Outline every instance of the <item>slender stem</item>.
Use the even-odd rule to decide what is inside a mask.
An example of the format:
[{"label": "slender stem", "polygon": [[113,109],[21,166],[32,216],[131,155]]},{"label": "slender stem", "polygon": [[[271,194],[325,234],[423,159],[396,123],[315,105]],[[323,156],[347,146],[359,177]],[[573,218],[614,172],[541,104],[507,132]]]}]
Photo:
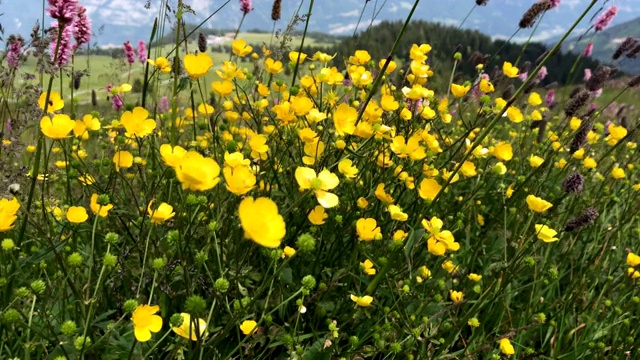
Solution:
[{"label": "slender stem", "polygon": [[310,0],[307,16],[305,20],[305,26],[300,44],[298,57],[297,57],[292,78],[291,89],[295,84],[296,78],[298,73],[300,62],[300,57],[304,46],[304,42],[306,38],[307,32],[308,31],[309,19],[311,16],[311,12],[313,8],[314,4],[314,0]]}]

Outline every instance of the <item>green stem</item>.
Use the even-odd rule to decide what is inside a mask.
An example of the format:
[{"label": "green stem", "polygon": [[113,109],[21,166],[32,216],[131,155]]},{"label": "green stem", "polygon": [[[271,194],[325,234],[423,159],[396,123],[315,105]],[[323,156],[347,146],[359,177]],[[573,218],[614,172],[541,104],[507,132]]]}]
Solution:
[{"label": "green stem", "polygon": [[298,57],[297,57],[292,78],[291,88],[293,88],[294,87],[300,63],[300,57],[302,52],[308,29],[309,22],[309,18],[310,18],[314,3],[314,0],[310,0],[309,8],[308,11],[307,16],[305,20],[305,26],[300,44]]}]

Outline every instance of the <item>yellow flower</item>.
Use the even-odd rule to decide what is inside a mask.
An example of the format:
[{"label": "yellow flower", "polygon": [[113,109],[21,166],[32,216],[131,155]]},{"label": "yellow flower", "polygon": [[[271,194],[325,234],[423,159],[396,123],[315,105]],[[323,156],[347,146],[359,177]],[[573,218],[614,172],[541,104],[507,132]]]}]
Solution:
[{"label": "yellow flower", "polygon": [[347,178],[352,179],[356,177],[359,171],[357,167],[353,166],[353,164],[352,160],[348,159],[342,159],[338,164],[338,170]]},{"label": "yellow flower", "polygon": [[164,144],[160,146],[160,153],[163,160],[165,164],[169,166],[174,168],[179,165],[182,159],[187,152],[185,149],[177,145],[173,147],[169,144]]},{"label": "yellow flower", "polygon": [[119,151],[114,154],[113,159],[112,159],[115,165],[116,171],[118,171],[122,168],[126,169],[131,167],[133,164],[133,155],[128,151]]},{"label": "yellow flower", "polygon": [[372,297],[368,295],[362,296],[360,297],[352,294],[351,296],[350,294],[350,299],[355,302],[357,306],[366,307],[370,306],[372,301],[373,301],[373,297]]},{"label": "yellow flower", "polygon": [[240,57],[245,57],[245,56],[250,54],[253,50],[252,46],[248,46],[245,40],[241,39],[237,39],[232,41],[232,45],[231,45],[233,53]]},{"label": "yellow flower", "polygon": [[395,201],[394,200],[391,195],[386,193],[385,190],[385,184],[383,183],[379,183],[376,188],[376,189],[374,193],[376,197],[377,198],[381,201],[386,204],[391,204]]},{"label": "yellow flower", "polygon": [[182,158],[178,166],[175,167],[176,175],[181,184],[183,189],[188,189],[198,191],[205,191],[211,189],[217,185],[219,181],[220,167],[212,158],[204,157],[199,153],[194,151],[188,151]]},{"label": "yellow flower", "polygon": [[356,223],[356,229],[358,236],[359,240],[368,241],[376,240],[381,238],[381,230],[377,225],[377,221],[372,218],[359,218]]},{"label": "yellow flower", "polygon": [[611,176],[615,179],[622,179],[626,177],[625,172],[623,168],[619,167],[616,164],[611,171]]},{"label": "yellow flower", "polygon": [[154,60],[150,59],[146,60],[149,64],[155,67],[163,73],[167,73],[171,72],[171,65],[167,58],[163,57],[159,57]]},{"label": "yellow flower", "polygon": [[520,109],[514,106],[510,106],[507,110],[507,115],[510,120],[514,123],[519,123],[523,121],[524,117]]},{"label": "yellow flower", "polygon": [[532,154],[529,158],[529,162],[530,166],[536,168],[540,166],[541,166],[544,161],[544,159],[543,158]]},{"label": "yellow flower", "polygon": [[472,177],[477,175],[477,173],[476,168],[474,163],[470,161],[465,161],[462,165],[460,169],[460,172],[466,177]]},{"label": "yellow flower", "polygon": [[471,87],[470,85],[461,85],[452,83],[451,86],[451,92],[455,98],[460,98],[467,94]]},{"label": "yellow flower", "polygon": [[240,326],[240,329],[244,335],[249,335],[256,331],[257,329],[257,322],[253,320],[244,320]]},{"label": "yellow flower", "polygon": [[113,208],[113,204],[101,205],[100,206],[97,202],[99,195],[95,193],[91,196],[90,204],[90,208],[93,213],[101,217],[105,217],[108,216],[109,211]]},{"label": "yellow flower", "polygon": [[333,114],[334,124],[335,130],[337,135],[343,136],[346,134],[352,134],[355,130],[355,123],[358,115],[357,110],[342,102],[336,109]]},{"label": "yellow flower", "polygon": [[307,54],[303,53],[300,53],[296,51],[292,51],[290,52],[289,53],[289,58],[291,62],[295,63],[297,62],[301,64],[304,62],[307,57]]},{"label": "yellow flower", "polygon": [[469,319],[467,323],[470,326],[476,328],[480,326],[480,323],[478,319],[474,317],[470,319]]},{"label": "yellow flower", "polygon": [[279,73],[282,72],[283,68],[283,64],[281,61],[277,61],[269,57],[265,61],[265,70],[269,73],[274,75]]},{"label": "yellow flower", "polygon": [[418,190],[419,196],[423,199],[433,200],[438,194],[443,187],[434,179],[430,178],[426,178],[421,181]]},{"label": "yellow flower", "polygon": [[380,102],[380,105],[384,111],[394,111],[398,109],[399,108],[399,104],[395,99],[393,95],[383,95]]},{"label": "yellow flower", "polygon": [[69,222],[77,224],[85,222],[88,218],[88,216],[87,212],[85,208],[81,206],[72,206],[67,210],[66,214],[66,218]]},{"label": "yellow flower", "polygon": [[356,203],[359,208],[363,209],[367,207],[369,203],[368,202],[365,197],[359,197]]},{"label": "yellow flower", "polygon": [[583,166],[588,169],[592,169],[596,167],[597,166],[597,162],[591,157],[585,157],[583,161]]},{"label": "yellow flower", "polygon": [[457,271],[459,267],[456,265],[450,260],[446,260],[442,265],[442,268],[449,273],[453,273]]},{"label": "yellow flower", "polygon": [[278,212],[277,204],[268,198],[262,197],[255,199],[252,197],[247,197],[241,201],[238,209],[241,225],[245,233],[246,238],[253,241],[262,246],[270,248],[275,248],[279,246],[286,233],[286,226],[283,218]]},{"label": "yellow flower", "polygon": [[190,54],[185,55],[184,60],[184,65],[185,69],[192,80],[195,80],[203,76],[205,76],[213,65],[213,60],[208,54],[200,52],[196,55]]},{"label": "yellow flower", "polygon": [[551,208],[553,204],[543,199],[530,194],[526,197],[526,202],[530,210],[531,210],[538,213],[542,213],[546,211]]},{"label": "yellow flower", "polygon": [[52,118],[45,116],[41,119],[40,124],[41,132],[47,137],[51,139],[62,139],[66,137],[72,131],[76,124],[68,115],[62,114],[54,114]]},{"label": "yellow flower", "polygon": [[282,253],[282,258],[290,258],[294,256],[295,255],[297,251],[293,248],[288,246],[285,246]]},{"label": "yellow flower", "polygon": [[150,217],[152,223],[161,224],[175,216],[175,213],[172,206],[168,204],[163,202],[159,205],[157,209],[153,210],[152,211],[151,207],[155,201],[151,200],[148,205],[147,210]]},{"label": "yellow flower", "polygon": [[512,147],[510,143],[501,142],[494,147],[493,150],[492,154],[497,158],[502,161],[508,161],[512,159],[513,155]]},{"label": "yellow flower", "polygon": [[474,274],[476,273],[472,273],[468,275],[468,279],[474,282],[478,282],[482,280],[482,275]]},{"label": "yellow flower", "polygon": [[495,89],[492,83],[485,79],[482,79],[479,84],[479,87],[480,91],[486,94],[491,93],[495,91]]},{"label": "yellow flower", "polygon": [[256,178],[254,174],[249,167],[245,166],[238,166],[234,168],[230,167],[225,167],[223,170],[227,190],[231,192],[236,195],[243,195],[253,189],[256,183]]},{"label": "yellow flower", "polygon": [[[61,97],[59,93],[55,91],[51,91],[49,95],[49,99],[47,108],[47,112],[52,113],[56,111],[61,110],[64,106],[64,101]],[[44,110],[47,93],[45,92],[40,95],[38,100],[38,104],[40,109]]]},{"label": "yellow flower", "polygon": [[408,141],[405,142],[405,136],[395,136],[390,145],[391,150],[400,158],[406,158],[408,157],[413,160],[420,160],[426,158],[426,153],[424,148],[420,144],[420,138],[416,136],[410,137]]},{"label": "yellow flower", "polygon": [[200,103],[197,109],[200,114],[207,116],[213,114],[214,110],[215,111],[214,107],[209,104],[204,103]]},{"label": "yellow flower", "polygon": [[15,197],[10,200],[4,198],[0,199],[0,232],[5,232],[10,230],[14,227],[14,223],[17,219],[17,213],[20,207],[18,200]]},{"label": "yellow flower", "polygon": [[450,290],[450,296],[451,300],[455,303],[458,303],[462,301],[464,297],[464,293],[460,291],[458,291]]},{"label": "yellow flower", "polygon": [[368,275],[374,275],[376,274],[376,270],[374,267],[374,265],[371,260],[368,259],[363,262],[360,263],[361,268],[364,273]]},{"label": "yellow flower", "polygon": [[149,118],[149,112],[145,108],[137,106],[131,111],[127,111],[123,113],[120,120],[120,124],[124,127],[126,131],[125,135],[131,138],[136,137],[141,138],[151,134],[156,127],[156,123],[154,119]]},{"label": "yellow flower", "polygon": [[426,267],[428,266],[422,265],[418,270],[418,272],[420,277],[423,281],[431,278],[431,271]]},{"label": "yellow flower", "polygon": [[632,267],[629,267],[627,270],[627,275],[633,279],[635,279],[640,278],[640,271],[636,270]]},{"label": "yellow flower", "polygon": [[558,241],[559,239],[555,237],[557,235],[557,231],[554,230],[550,228],[546,225],[540,224],[535,224],[535,228],[538,239],[539,239],[546,243]]},{"label": "yellow flower", "polygon": [[394,205],[389,205],[388,210],[392,219],[394,220],[401,221],[403,222],[408,220],[408,214],[402,212],[402,208],[400,206]]},{"label": "yellow flower", "polygon": [[74,135],[77,137],[82,137],[83,140],[87,140],[89,136],[88,135],[88,131],[98,131],[101,127],[100,120],[91,114],[84,115],[82,120],[76,120],[75,125],[73,129]]},{"label": "yellow flower", "polygon": [[392,238],[393,238],[394,241],[403,241],[408,235],[405,231],[401,230],[396,230],[393,234]]},{"label": "yellow flower", "polygon": [[327,191],[333,189],[338,186],[339,180],[337,176],[326,169],[322,170],[317,176],[315,170],[305,167],[298,167],[295,172],[295,177],[301,191],[306,190],[312,190],[314,193],[320,205],[326,208],[329,208],[337,206],[339,202],[338,196]]},{"label": "yellow flower", "polygon": [[640,265],[640,256],[637,255],[632,252],[629,252],[627,255],[626,261],[629,266],[635,267],[639,265]]},{"label": "yellow flower", "polygon": [[517,67],[513,66],[512,63],[504,61],[502,69],[504,74],[504,75],[510,78],[514,78],[518,76],[519,71]]},{"label": "yellow flower", "polygon": [[356,50],[354,54],[354,55],[349,57],[349,63],[353,64],[354,65],[364,65],[368,63],[371,59],[371,57],[369,53],[365,50]]},{"label": "yellow flower", "polygon": [[234,84],[232,81],[228,80],[225,80],[221,81],[215,81],[211,83],[212,90],[216,93],[223,97],[225,97],[231,94],[234,90]]},{"label": "yellow flower", "polygon": [[162,317],[155,315],[160,309],[159,306],[139,305],[132,314],[132,320],[134,328],[134,337],[140,342],[145,342],[151,339],[151,332],[156,333],[161,330],[163,322]]},{"label": "yellow flower", "polygon": [[328,217],[328,215],[325,211],[324,207],[320,205],[318,205],[308,214],[308,218],[311,223],[315,225],[323,225]]},{"label": "yellow flower", "polygon": [[428,251],[435,256],[441,256],[445,255],[446,251],[458,251],[460,247],[459,243],[455,242],[453,234],[448,230],[442,230],[443,223],[442,220],[434,216],[429,220],[423,219],[421,223],[423,227],[431,234],[427,241]]},{"label": "yellow flower", "polygon": [[532,106],[537,106],[542,104],[542,100],[540,96],[537,92],[531,92],[528,98],[528,104]]},{"label": "yellow flower", "polygon": [[[186,339],[191,339],[192,341],[196,341],[205,337],[207,332],[207,325],[205,319],[197,318],[196,320],[192,320],[191,316],[187,313],[180,313],[183,320],[182,324],[178,327],[172,327],[171,329],[178,335]],[[197,321],[197,324],[194,323]]]},{"label": "yellow flower", "polygon": [[515,352],[514,348],[507,337],[499,340],[499,347],[502,353],[505,355],[509,356],[514,354]]}]

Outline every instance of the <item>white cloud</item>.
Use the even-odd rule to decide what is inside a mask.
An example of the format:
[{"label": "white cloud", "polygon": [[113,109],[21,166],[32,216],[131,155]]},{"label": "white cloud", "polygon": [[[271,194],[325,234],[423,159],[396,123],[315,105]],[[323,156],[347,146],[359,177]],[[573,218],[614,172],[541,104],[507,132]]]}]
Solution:
[{"label": "white cloud", "polygon": [[338,16],[345,17],[354,17],[359,16],[360,12],[360,10],[356,9],[353,10],[348,12],[342,13]]},{"label": "white cloud", "polygon": [[[353,23],[354,24],[341,25],[343,24],[332,24],[328,26],[332,28],[332,29],[328,31],[329,34],[336,35],[341,35],[351,33],[356,28],[357,24]],[[382,21],[380,20],[376,20],[373,22],[373,26],[377,25]]]}]

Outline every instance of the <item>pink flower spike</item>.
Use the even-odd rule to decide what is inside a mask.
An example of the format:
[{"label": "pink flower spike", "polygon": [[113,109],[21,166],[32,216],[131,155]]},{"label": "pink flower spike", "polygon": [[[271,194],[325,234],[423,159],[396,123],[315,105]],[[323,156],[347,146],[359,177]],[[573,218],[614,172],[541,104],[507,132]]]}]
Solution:
[{"label": "pink flower spike", "polygon": [[616,5],[612,6],[596,20],[594,24],[595,30],[597,32],[601,31],[608,27],[611,22],[616,15],[618,11],[618,9]]}]

